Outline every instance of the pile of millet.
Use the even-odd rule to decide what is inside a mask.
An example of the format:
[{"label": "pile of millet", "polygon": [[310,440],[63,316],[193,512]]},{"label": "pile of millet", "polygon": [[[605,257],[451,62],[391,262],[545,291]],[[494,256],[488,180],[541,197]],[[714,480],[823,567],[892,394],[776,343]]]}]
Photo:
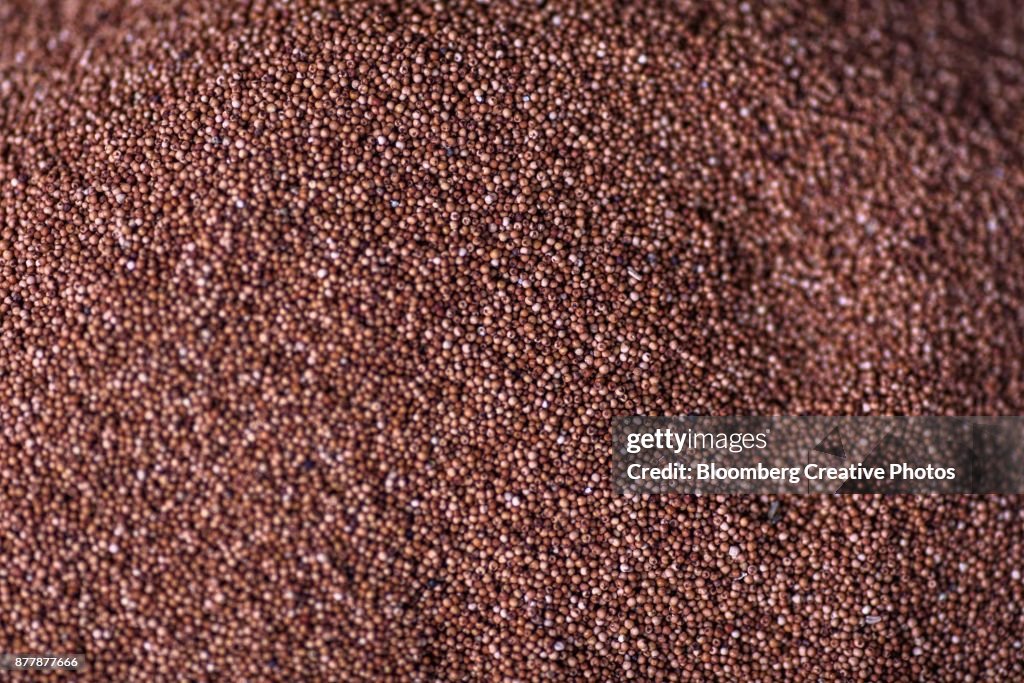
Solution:
[{"label": "pile of millet", "polygon": [[491,680],[968,681],[1024,679],[1024,508],[1014,496],[628,497],[612,488],[609,424],[618,415],[1005,415],[1024,408],[1024,15],[1013,2],[437,2],[13,0],[0,4],[0,651],[86,653],[85,681]]}]

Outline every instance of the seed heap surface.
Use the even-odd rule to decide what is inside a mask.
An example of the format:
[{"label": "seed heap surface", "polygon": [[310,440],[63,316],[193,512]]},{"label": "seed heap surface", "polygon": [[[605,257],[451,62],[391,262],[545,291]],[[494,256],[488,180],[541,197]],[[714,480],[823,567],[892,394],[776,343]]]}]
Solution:
[{"label": "seed heap surface", "polygon": [[619,496],[609,486],[608,420],[620,414],[1018,414],[1024,405],[1024,164],[1024,15],[1011,3],[746,3],[366,3],[111,1],[0,5],[0,646],[7,651],[86,652],[85,680],[926,680],[1024,679],[1024,512],[1017,497],[680,498]]}]

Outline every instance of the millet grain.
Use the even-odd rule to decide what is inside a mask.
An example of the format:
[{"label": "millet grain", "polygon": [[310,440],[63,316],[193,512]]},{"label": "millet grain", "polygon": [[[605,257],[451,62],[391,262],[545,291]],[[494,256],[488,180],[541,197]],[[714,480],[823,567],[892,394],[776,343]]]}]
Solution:
[{"label": "millet grain", "polygon": [[610,489],[607,423],[620,414],[1013,414],[1022,411],[1023,16],[1010,2],[805,4],[511,3],[108,2],[6,3],[0,26],[0,638],[5,651],[87,652],[86,680],[859,680],[1014,680],[1024,677],[1021,559],[1024,555],[1024,512],[1017,497],[627,498]]}]

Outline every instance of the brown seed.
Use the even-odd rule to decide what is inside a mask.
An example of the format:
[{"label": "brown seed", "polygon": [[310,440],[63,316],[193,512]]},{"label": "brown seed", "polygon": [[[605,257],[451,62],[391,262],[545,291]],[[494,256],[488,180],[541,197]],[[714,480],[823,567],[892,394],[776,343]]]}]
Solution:
[{"label": "brown seed", "polygon": [[1019,614],[1024,520],[1017,497],[625,498],[609,487],[607,424],[622,414],[1016,414],[1023,408],[1022,310],[1022,14],[1005,1],[955,11],[939,3],[868,3],[846,11],[797,4],[509,3],[375,4],[140,2],[14,2],[0,20],[0,598],[6,651],[87,654],[83,680],[881,680],[1017,680],[1023,667]]}]

